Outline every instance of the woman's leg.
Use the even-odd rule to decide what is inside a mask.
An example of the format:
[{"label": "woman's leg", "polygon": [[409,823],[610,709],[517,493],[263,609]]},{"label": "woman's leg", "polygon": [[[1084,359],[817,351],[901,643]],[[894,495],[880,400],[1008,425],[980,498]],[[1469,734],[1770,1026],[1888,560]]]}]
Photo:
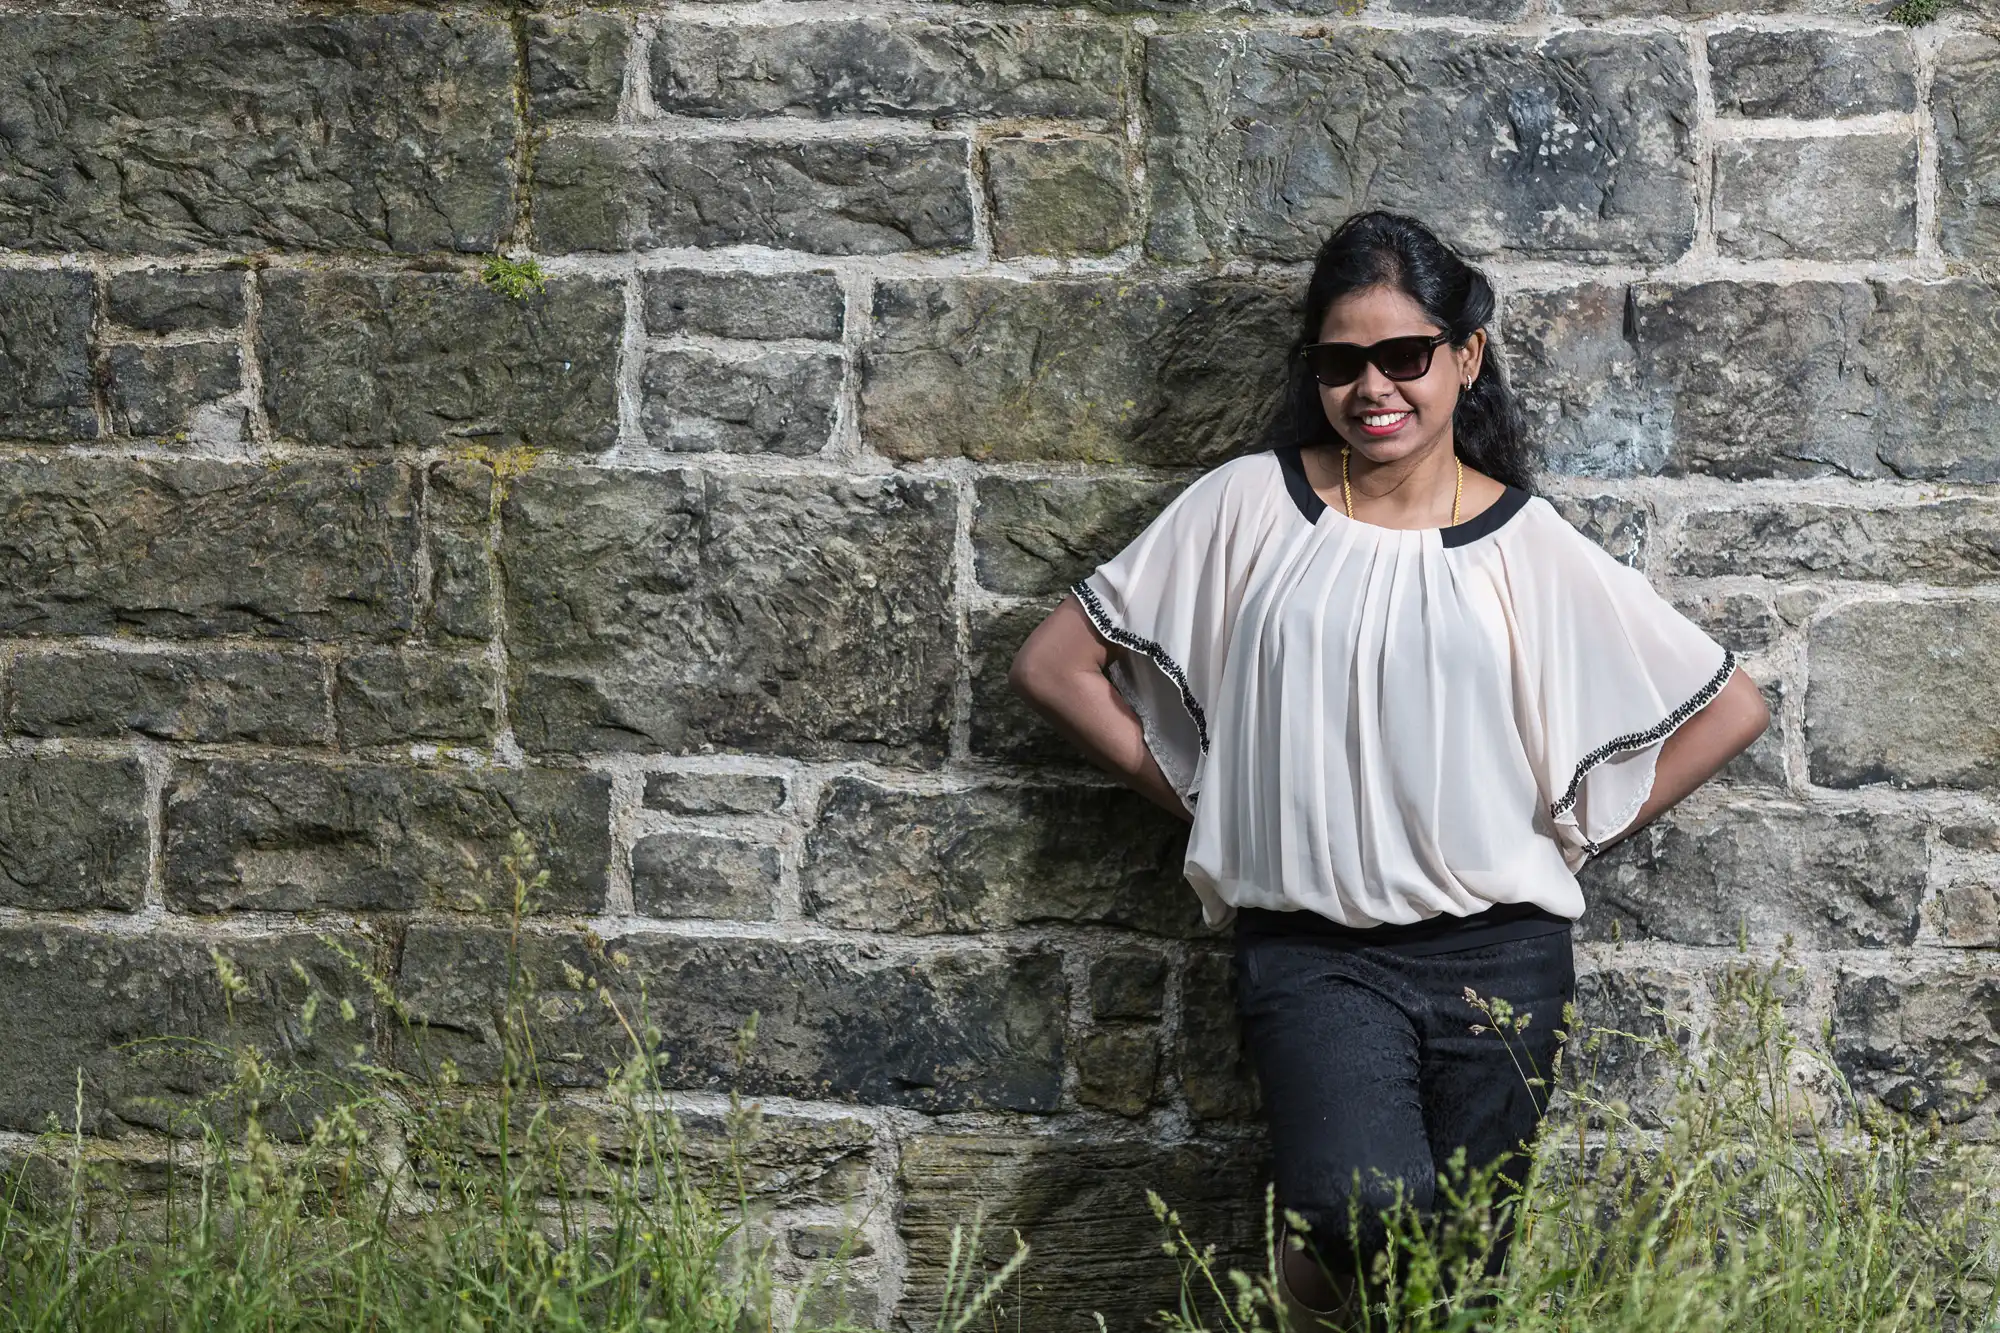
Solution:
[{"label": "woman's leg", "polygon": [[1387,996],[1400,990],[1392,972],[1356,959],[1352,952],[1295,937],[1255,937],[1239,942],[1237,985],[1244,1039],[1258,1076],[1273,1156],[1277,1204],[1300,1213],[1310,1225],[1306,1254],[1283,1250],[1285,1287],[1295,1304],[1324,1311],[1358,1303],[1353,1276],[1365,1272],[1387,1241],[1380,1213],[1399,1196],[1421,1211],[1431,1206],[1434,1176],[1419,1087],[1419,1036],[1411,1014]]},{"label": "woman's leg", "polygon": [[[1421,1086],[1435,1171],[1445,1180],[1453,1153],[1462,1147],[1469,1170],[1500,1163],[1500,1190],[1509,1193],[1522,1182],[1548,1100],[1564,1004],[1575,996],[1575,976],[1570,933],[1558,932],[1478,948],[1411,959],[1422,966],[1423,986],[1433,1000],[1422,1018]],[[1502,1032],[1464,997],[1468,988],[1484,999],[1505,999],[1517,1023],[1528,1015],[1525,1030]],[[1510,1207],[1502,1218],[1486,1266],[1488,1274],[1499,1273],[1511,1242],[1514,1216]]]}]

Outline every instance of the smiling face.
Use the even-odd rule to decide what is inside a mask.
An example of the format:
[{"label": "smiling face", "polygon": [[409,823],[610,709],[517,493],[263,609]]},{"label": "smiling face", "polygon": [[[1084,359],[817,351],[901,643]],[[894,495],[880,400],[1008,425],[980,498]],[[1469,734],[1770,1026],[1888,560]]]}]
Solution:
[{"label": "smiling face", "polygon": [[[1427,375],[1412,381],[1389,380],[1371,361],[1351,384],[1334,387],[1318,385],[1319,398],[1327,417],[1345,444],[1374,463],[1387,463],[1440,447],[1450,448],[1452,415],[1466,380],[1476,377],[1484,344],[1484,331],[1476,331],[1462,348],[1443,343],[1436,348]],[[1443,331],[1411,297],[1394,287],[1375,286],[1352,292],[1330,304],[1319,331],[1319,341],[1368,345],[1393,337],[1437,335]]]}]

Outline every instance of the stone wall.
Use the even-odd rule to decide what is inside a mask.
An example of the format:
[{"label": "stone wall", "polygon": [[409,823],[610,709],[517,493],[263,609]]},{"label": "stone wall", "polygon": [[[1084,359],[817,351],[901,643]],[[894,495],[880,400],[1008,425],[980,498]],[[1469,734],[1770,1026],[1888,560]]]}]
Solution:
[{"label": "stone wall", "polygon": [[[1417,209],[1486,264],[1504,295],[1499,335],[1568,515],[1740,650],[1771,692],[1775,726],[1717,785],[1589,871],[1584,993],[1594,1017],[1636,1023],[1648,1001],[1700,1011],[1737,950],[1795,942],[1809,968],[1799,999],[1865,1092],[1991,1137],[2000,1103],[1975,1085],[2000,1056],[2000,607],[2000,6],[1967,0],[1910,29],[1867,0],[1405,0],[1229,6],[1150,0],[1086,9],[816,2],[551,9],[248,0],[0,0],[0,1028],[0,1130],[32,1132],[82,1090],[87,1127],[138,1159],[199,1077],[113,1051],[136,1036],[224,1030],[208,950],[221,946],[254,984],[236,1015],[269,1031],[307,973],[354,993],[380,1044],[392,1034],[318,932],[378,962],[469,1075],[490,1075],[499,936],[476,912],[514,829],[531,835],[552,874],[525,947],[554,991],[590,928],[630,956],[697,1124],[713,1123],[733,1079],[768,1111],[753,1182],[800,1266],[851,1195],[872,1204],[858,1300],[884,1322],[924,1322],[949,1232],[978,1199],[1037,1244],[1024,1328],[1131,1327],[1173,1295],[1141,1188],[1162,1190],[1203,1239],[1249,1241],[1262,1171],[1254,1091],[1234,1050],[1226,941],[1201,931],[1173,822],[1081,764],[1005,687],[1010,654],[1067,583],[1123,544],[1191,475],[1261,441],[1309,254],[1330,223],[1363,202]],[[585,1003],[564,1007],[555,1076],[587,1106],[619,1036]],[[537,259],[549,281],[522,300],[479,280],[486,254]],[[754,1007],[760,1039],[737,1070],[730,1038]],[[1641,1096],[1644,1067],[1612,1065],[1608,1085]]]}]

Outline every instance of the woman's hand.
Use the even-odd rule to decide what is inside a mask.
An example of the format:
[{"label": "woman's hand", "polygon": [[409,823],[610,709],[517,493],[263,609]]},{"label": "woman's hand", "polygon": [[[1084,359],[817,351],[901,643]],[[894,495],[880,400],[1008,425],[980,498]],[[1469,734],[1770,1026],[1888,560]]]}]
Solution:
[{"label": "woman's hand", "polygon": [[1631,824],[1603,848],[1607,848],[1633,834],[1699,787],[1764,733],[1771,716],[1757,684],[1741,667],[1734,671],[1714,698],[1666,739],[1656,760],[1654,781],[1650,795]]},{"label": "woman's hand", "polygon": [[1104,673],[1113,653],[1123,652],[1100,639],[1072,593],[1030,635],[1013,658],[1008,677],[1011,688],[1095,763],[1187,823],[1192,819],[1145,744],[1142,723]]}]

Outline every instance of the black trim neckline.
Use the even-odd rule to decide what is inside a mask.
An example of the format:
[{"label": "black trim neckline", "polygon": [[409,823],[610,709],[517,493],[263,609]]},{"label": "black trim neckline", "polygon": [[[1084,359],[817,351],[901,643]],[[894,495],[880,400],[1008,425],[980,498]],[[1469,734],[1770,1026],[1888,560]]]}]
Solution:
[{"label": "black trim neckline", "polygon": [[[1438,533],[1443,547],[1450,548],[1468,544],[1497,530],[1521,510],[1532,496],[1522,489],[1507,483],[1500,498],[1478,514],[1457,524],[1431,529],[1378,529],[1384,531],[1433,531]],[[1308,523],[1316,525],[1329,507],[1313,488],[1303,468],[1300,444],[1275,446],[1287,491],[1296,507]],[[1349,520],[1365,527],[1380,528],[1360,520]]]}]

